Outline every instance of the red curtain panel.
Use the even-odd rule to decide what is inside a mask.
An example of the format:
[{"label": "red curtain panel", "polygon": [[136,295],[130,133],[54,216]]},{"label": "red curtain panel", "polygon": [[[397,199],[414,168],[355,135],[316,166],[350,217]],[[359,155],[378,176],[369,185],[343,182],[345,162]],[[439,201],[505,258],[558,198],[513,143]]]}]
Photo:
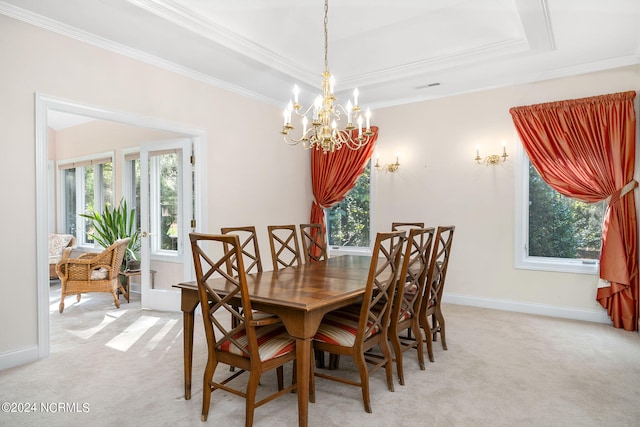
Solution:
[{"label": "red curtain panel", "polygon": [[373,134],[365,147],[355,150],[344,147],[337,151],[325,153],[321,150],[313,150],[311,157],[312,187],[314,198],[311,209],[310,222],[322,224],[326,235],[326,227],[323,209],[329,208],[344,199],[349,191],[354,187],[357,180],[364,170],[368,161],[372,156],[379,129],[374,126],[370,126]]},{"label": "red curtain panel", "polygon": [[532,164],[547,183],[561,194],[587,202],[608,201],[603,227],[600,263],[600,277],[609,282],[609,287],[599,288],[596,298],[603,307],[607,309],[615,327],[627,330],[636,330],[638,326],[638,253],[637,220],[634,189],[638,184],[633,178],[635,165],[636,121],[634,106],[635,90],[615,94],[511,108],[510,113],[525,150]]}]

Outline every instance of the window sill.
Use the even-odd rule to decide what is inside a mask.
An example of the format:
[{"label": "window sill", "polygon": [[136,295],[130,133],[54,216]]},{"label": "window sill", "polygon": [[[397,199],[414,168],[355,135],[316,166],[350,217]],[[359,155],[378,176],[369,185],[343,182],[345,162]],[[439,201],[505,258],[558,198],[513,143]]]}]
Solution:
[{"label": "window sill", "polygon": [[523,260],[516,260],[515,267],[517,269],[535,270],[542,271],[559,272],[583,274],[589,274],[594,275],[599,273],[599,261],[586,261],[576,260],[574,261],[562,259],[548,259],[542,258],[530,257]]},{"label": "window sill", "polygon": [[350,255],[371,255],[371,248],[350,247],[330,246],[328,250],[329,256]]}]

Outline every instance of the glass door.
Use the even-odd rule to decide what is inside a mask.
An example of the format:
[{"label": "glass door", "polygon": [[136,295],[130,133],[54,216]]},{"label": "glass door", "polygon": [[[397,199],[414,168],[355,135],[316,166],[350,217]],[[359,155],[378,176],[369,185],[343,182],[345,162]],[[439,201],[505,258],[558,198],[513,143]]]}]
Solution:
[{"label": "glass door", "polygon": [[140,212],[141,236],[141,304],[143,308],[174,311],[180,311],[180,293],[171,285],[191,279],[191,256],[188,236],[192,217],[193,201],[192,169],[191,165],[192,143],[189,138],[144,143],[141,147],[140,156]]}]

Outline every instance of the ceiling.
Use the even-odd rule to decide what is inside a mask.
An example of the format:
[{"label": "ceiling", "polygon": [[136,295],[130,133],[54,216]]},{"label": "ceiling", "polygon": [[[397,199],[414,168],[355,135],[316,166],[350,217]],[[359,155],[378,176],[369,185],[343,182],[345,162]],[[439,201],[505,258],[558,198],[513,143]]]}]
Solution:
[{"label": "ceiling", "polygon": [[[640,0],[331,0],[328,19],[329,67],[335,77],[338,101],[346,103],[354,87],[359,87],[361,105],[376,108],[438,98],[490,88],[537,81],[640,63]],[[320,75],[323,65],[323,1],[317,0],[0,0],[1,13],[92,44],[127,55],[259,100],[284,107],[290,98],[294,83],[301,87],[301,102],[307,106],[320,91]]]}]

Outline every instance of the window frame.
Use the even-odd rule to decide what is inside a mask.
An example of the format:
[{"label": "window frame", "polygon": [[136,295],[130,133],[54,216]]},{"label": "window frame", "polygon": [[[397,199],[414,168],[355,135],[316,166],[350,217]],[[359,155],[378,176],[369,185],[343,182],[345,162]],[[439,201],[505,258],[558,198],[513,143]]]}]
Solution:
[{"label": "window frame", "polygon": [[514,268],[518,269],[585,274],[594,275],[599,273],[599,260],[590,261],[564,258],[538,257],[528,255],[529,225],[529,160],[521,143],[516,145],[514,178],[515,186],[515,197],[514,264]]},{"label": "window frame", "polygon": [[[87,236],[85,232],[87,219],[81,216],[78,208],[82,207],[86,198],[85,171],[85,166],[97,166],[101,169],[104,164],[111,163],[112,176],[111,189],[112,200],[110,202],[113,207],[114,202],[113,198],[115,186],[116,176],[115,153],[112,151],[74,158],[64,159],[57,161],[58,203],[57,202],[58,210],[57,215],[58,219],[57,230],[64,230],[67,234],[66,223],[66,186],[65,171],[71,169],[75,169],[76,229],[74,236],[75,236],[78,247],[88,249],[101,249],[100,245],[95,242],[92,243],[87,241]],[[101,178],[94,183],[94,211],[103,212],[105,207],[104,192],[104,188],[102,184],[102,173]],[[94,179],[99,175],[94,172]],[[99,180],[101,185],[96,184]]]},{"label": "window frame", "polygon": [[[344,246],[328,245],[328,256],[346,255],[350,254],[355,255],[370,255],[372,252],[372,247],[375,241],[376,234],[373,226],[375,218],[375,210],[376,178],[374,178],[374,173],[375,168],[373,167],[372,158],[369,158],[368,165],[370,169],[369,180],[369,193],[370,197],[369,202],[369,247]],[[327,226],[327,243],[329,238],[328,234],[328,223],[329,219],[328,214],[329,207],[328,209],[323,209],[325,223]]]},{"label": "window frame", "polygon": [[135,162],[140,162],[140,151],[139,146],[135,148],[124,149],[122,153],[121,161],[123,165],[122,186],[122,195],[130,209],[135,209],[136,211],[134,228],[141,229],[140,210],[140,194],[137,193],[137,188]]},{"label": "window frame", "polygon": [[161,249],[161,203],[160,163],[159,156],[172,153],[177,155],[176,164],[179,169],[178,177],[178,181],[176,185],[177,191],[177,211],[176,215],[178,219],[183,218],[184,213],[182,204],[183,200],[183,195],[181,191],[183,176],[184,173],[190,173],[190,171],[184,171],[182,159],[183,153],[179,150],[170,149],[168,153],[163,150],[157,151],[149,151],[149,178],[150,190],[149,195],[150,199],[149,213],[150,259],[157,261],[170,262],[181,262],[184,257],[184,248],[179,239],[177,249]]}]

